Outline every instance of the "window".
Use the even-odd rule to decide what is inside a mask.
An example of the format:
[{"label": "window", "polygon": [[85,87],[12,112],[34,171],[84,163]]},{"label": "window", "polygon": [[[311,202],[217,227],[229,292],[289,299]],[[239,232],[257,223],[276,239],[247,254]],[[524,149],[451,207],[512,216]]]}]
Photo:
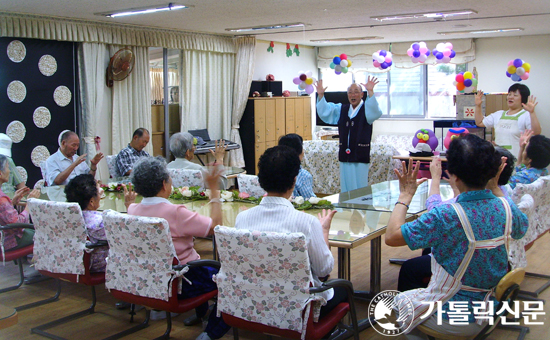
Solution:
[{"label": "window", "polygon": [[425,65],[408,69],[392,68],[390,72],[382,73],[359,72],[352,74],[335,75],[333,70],[324,68],[321,72],[325,87],[329,86],[328,91],[346,91],[348,86],[354,81],[358,83],[366,83],[369,76],[377,77],[379,82],[375,89],[375,95],[385,118],[454,118],[456,114],[453,99],[456,89],[453,84],[456,74],[467,70],[467,65],[438,64],[440,65]]}]

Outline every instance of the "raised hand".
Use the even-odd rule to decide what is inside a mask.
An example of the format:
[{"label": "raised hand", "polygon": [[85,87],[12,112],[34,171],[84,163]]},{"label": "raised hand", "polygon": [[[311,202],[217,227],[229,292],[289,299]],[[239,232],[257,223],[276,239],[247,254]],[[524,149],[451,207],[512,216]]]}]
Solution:
[{"label": "raised hand", "polygon": [[369,76],[367,80],[367,83],[361,83],[369,93],[372,92],[375,86],[375,85],[379,83],[378,78]]},{"label": "raised hand", "polygon": [[527,111],[531,113],[533,113],[535,110],[536,105],[537,107],[538,102],[536,102],[536,97],[535,97],[531,95],[531,96],[528,97],[528,100],[526,104],[522,103],[522,107]]},{"label": "raised hand", "polygon": [[315,84],[316,89],[319,96],[320,97],[322,97],[323,96],[325,91],[328,87],[323,87],[323,80],[321,79],[319,79]]},{"label": "raised hand", "polygon": [[430,164],[430,168],[431,178],[434,179],[440,179],[442,174],[442,165],[440,157],[434,157],[431,162]]},{"label": "raised hand", "polygon": [[100,161],[100,160],[104,158],[104,157],[103,153],[100,152],[96,154],[90,161],[91,164],[97,166],[97,165]]},{"label": "raised hand", "polygon": [[480,106],[482,105],[483,95],[483,91],[479,90],[478,90],[475,96],[475,104],[476,106]]},{"label": "raised hand", "polygon": [[323,229],[330,229],[331,223],[333,217],[337,211],[335,210],[329,210],[323,209],[321,213],[318,214],[318,218],[321,224]]},{"label": "raised hand", "polygon": [[130,185],[122,184],[123,189],[124,193],[124,199],[126,208],[128,208],[133,202],[134,204],[137,194],[133,189],[132,185]]},{"label": "raised hand", "polygon": [[86,160],[86,158],[87,154],[84,154],[80,156],[74,161],[75,167],[77,166]]},{"label": "raised hand", "polygon": [[520,148],[525,147],[526,147],[529,142],[530,138],[532,137],[534,133],[532,130],[527,129],[523,131],[520,137]]},{"label": "raised hand", "polygon": [[215,158],[215,163],[218,164],[223,164],[223,161],[227,147],[223,139],[219,139],[221,140],[215,141],[215,152],[214,150],[210,150],[210,151]]},{"label": "raised hand", "polygon": [[417,176],[419,169],[420,162],[417,162],[413,167],[413,160],[409,158],[409,163],[407,168],[405,161],[402,161],[402,172],[395,168],[394,171],[399,179],[400,191],[400,197],[402,193],[403,194],[412,199],[419,185],[427,180],[427,178],[423,178],[417,181]]},{"label": "raised hand", "polygon": [[225,170],[222,166],[213,166],[215,167],[211,167],[210,171],[206,172],[207,171],[203,172],[203,176],[206,183],[211,190],[219,190],[219,180],[221,176]]}]

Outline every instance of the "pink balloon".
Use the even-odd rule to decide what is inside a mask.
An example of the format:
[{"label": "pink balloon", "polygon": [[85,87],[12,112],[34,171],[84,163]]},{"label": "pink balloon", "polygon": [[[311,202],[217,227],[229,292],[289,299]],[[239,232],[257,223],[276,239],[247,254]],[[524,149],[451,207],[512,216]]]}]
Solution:
[{"label": "pink balloon", "polygon": [[314,87],[311,85],[307,85],[305,89],[306,93],[310,94],[314,92]]},{"label": "pink balloon", "polygon": [[449,63],[451,59],[449,56],[445,56],[441,59],[443,63]]},{"label": "pink balloon", "polygon": [[392,58],[387,56],[386,55],[385,62],[389,63],[392,62]]},{"label": "pink balloon", "polygon": [[442,52],[445,57],[449,57],[451,54],[451,50],[447,49],[446,49]]},{"label": "pink balloon", "polygon": [[429,49],[426,47],[420,47],[419,52],[420,50],[421,54],[426,54]]},{"label": "pink balloon", "polygon": [[418,63],[419,61],[419,59],[418,58],[414,58],[413,56],[412,61],[414,63]]},{"label": "pink balloon", "polygon": [[509,61],[507,66],[512,66],[514,61],[515,60],[510,60],[512,61]]},{"label": "pink balloon", "polygon": [[293,83],[297,85],[298,85],[302,82],[301,81],[299,77],[296,77],[293,79]]},{"label": "pink balloon", "polygon": [[411,57],[413,56],[413,51],[415,51],[411,48],[410,47],[407,51],[407,55]]},{"label": "pink balloon", "polygon": [[529,72],[525,72],[524,74],[519,77],[523,80],[527,80],[529,77]]},{"label": "pink balloon", "polygon": [[380,63],[377,61],[373,61],[374,68],[375,67],[380,67]]},{"label": "pink balloon", "polygon": [[418,59],[420,61],[418,62],[424,63],[427,59],[428,58],[426,54],[421,54]]}]

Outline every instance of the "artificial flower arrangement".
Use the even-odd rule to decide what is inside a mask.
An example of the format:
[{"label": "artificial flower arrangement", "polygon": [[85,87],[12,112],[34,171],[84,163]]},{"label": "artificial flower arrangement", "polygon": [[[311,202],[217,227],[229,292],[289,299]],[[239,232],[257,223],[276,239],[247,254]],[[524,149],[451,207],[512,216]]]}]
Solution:
[{"label": "artificial flower arrangement", "polygon": [[306,200],[302,196],[298,196],[290,199],[296,210],[323,209],[333,209],[334,207],[328,200],[322,199],[318,197],[311,197]]},{"label": "artificial flower arrangement", "polygon": [[[111,183],[105,184],[100,184],[100,186],[104,191],[113,192],[123,192],[124,190],[122,183],[112,182]],[[128,182],[127,186],[132,184]]]},{"label": "artificial flower arrangement", "polygon": [[198,200],[205,200],[209,199],[209,194],[210,194],[209,190],[200,190],[200,186],[193,186],[191,187],[187,187],[173,188],[172,193],[170,196],[171,199],[179,200],[179,199],[195,201]]}]

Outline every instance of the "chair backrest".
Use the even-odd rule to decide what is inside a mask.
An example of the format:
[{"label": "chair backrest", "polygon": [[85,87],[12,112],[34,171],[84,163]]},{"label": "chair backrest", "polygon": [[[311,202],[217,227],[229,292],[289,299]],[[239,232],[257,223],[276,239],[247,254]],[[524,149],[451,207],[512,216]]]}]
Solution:
[{"label": "chair backrest", "polygon": [[119,177],[116,164],[116,159],[117,155],[107,155],[106,158],[108,169],[111,178]]},{"label": "chair backrest", "polygon": [[530,220],[530,224],[532,221],[535,225],[535,230],[533,235],[534,239],[538,238],[542,234],[550,229],[550,214],[547,213],[550,211],[550,176],[544,176],[529,184],[517,184],[512,193],[512,199],[517,205],[523,195],[528,194],[532,196],[534,203],[533,217]]},{"label": "chair backrest", "polygon": [[523,238],[517,240],[510,237],[509,249],[508,250],[509,260],[512,269],[519,268],[525,268],[527,265],[525,250],[525,245],[536,239],[536,223],[533,222],[534,201],[531,195],[525,193],[521,198],[517,205],[520,210],[528,217],[529,222],[529,226]]},{"label": "chair backrest", "polygon": [[312,278],[305,236],[301,233],[281,233],[253,231],[217,226],[215,230],[215,234],[221,268],[215,279],[218,286],[218,310],[222,312],[245,320],[283,329],[288,329],[302,333],[307,321],[311,301],[319,299],[308,292]]},{"label": "chair backrest", "polygon": [[183,187],[187,186],[188,187],[199,186],[200,190],[204,190],[205,186],[204,184],[203,175],[201,170],[181,169],[168,169],[168,170],[172,179],[172,187]]},{"label": "chair backrest", "polygon": [[35,230],[34,239],[34,252],[35,268],[39,270],[43,270],[55,273],[61,273],[83,275],[85,271],[83,256],[86,246],[87,237],[86,230],[86,225],[80,207],[77,203],[57,202],[31,198],[27,202],[30,214],[32,218]]},{"label": "chair backrest", "polygon": [[258,176],[252,175],[242,174],[238,174],[237,178],[239,191],[242,193],[246,193],[254,197],[258,198],[263,196],[267,193],[261,187],[259,183]]},{"label": "chair backrest", "polygon": [[172,281],[176,272],[172,269],[173,260],[177,257],[173,244],[168,223],[165,219],[122,214],[112,210],[107,210],[102,213],[106,236],[109,244],[109,255],[106,261],[106,288],[113,289],[140,296],[168,301],[172,294]]},{"label": "chair backrest", "polygon": [[44,186],[48,186],[46,176],[46,161],[41,161],[39,165],[40,167],[41,173],[43,180],[43,184]]}]

